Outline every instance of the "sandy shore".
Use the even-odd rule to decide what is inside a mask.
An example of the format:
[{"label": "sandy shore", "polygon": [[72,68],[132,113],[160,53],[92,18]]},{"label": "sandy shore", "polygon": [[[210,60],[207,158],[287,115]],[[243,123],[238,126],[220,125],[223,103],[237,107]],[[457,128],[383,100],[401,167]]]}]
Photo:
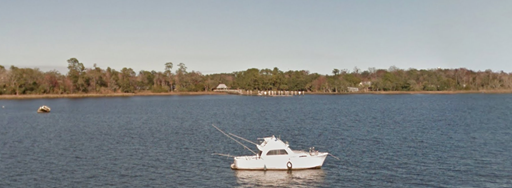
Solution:
[{"label": "sandy shore", "polygon": [[[0,95],[0,99],[28,99],[51,98],[74,98],[97,97],[120,97],[143,96],[158,96],[181,95],[226,95],[229,93],[217,92],[180,92],[158,93],[153,93],[145,92],[143,93],[120,93],[98,94],[55,94],[33,95]],[[359,94],[459,94],[482,93],[494,94],[507,93],[512,93],[512,90],[486,90],[484,91],[374,91],[364,92],[342,93],[313,92],[307,92],[306,95],[336,95]]]}]

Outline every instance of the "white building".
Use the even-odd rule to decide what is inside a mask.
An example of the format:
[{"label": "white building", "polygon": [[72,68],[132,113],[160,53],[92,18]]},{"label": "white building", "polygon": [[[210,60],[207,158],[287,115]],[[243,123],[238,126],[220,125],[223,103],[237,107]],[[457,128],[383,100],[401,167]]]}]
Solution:
[{"label": "white building", "polygon": [[226,90],[229,88],[224,84],[219,84],[216,88],[215,90]]}]

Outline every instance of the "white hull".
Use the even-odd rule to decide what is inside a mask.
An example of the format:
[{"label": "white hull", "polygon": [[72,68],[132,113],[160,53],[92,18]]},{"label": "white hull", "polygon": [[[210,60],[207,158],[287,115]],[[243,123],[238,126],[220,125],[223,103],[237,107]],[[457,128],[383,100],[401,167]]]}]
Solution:
[{"label": "white hull", "polygon": [[329,153],[319,153],[311,155],[310,153],[302,152],[295,155],[273,156],[269,156],[262,158],[255,156],[240,156],[234,158],[234,162],[231,166],[232,169],[237,170],[297,170],[310,169],[321,168],[328,154]]}]

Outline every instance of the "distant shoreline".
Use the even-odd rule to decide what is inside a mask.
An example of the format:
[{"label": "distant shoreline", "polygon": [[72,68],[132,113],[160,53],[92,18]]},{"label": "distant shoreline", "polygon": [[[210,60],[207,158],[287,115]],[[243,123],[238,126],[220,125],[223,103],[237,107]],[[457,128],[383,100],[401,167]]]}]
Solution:
[{"label": "distant shoreline", "polygon": [[[106,97],[120,97],[143,96],[187,96],[210,95],[229,95],[228,93],[220,92],[179,92],[157,93],[146,93],[120,93],[98,94],[55,94],[33,95],[0,95],[0,100],[5,99],[31,99],[54,98],[83,98]],[[387,95],[400,94],[473,94],[479,93],[492,94],[507,94],[512,93],[512,90],[487,90],[485,91],[379,91],[359,92],[339,93],[317,92],[307,92],[306,95],[348,95],[371,94]]]},{"label": "distant shoreline", "polygon": [[205,95],[227,95],[227,93],[217,92],[170,92],[168,93],[119,93],[97,94],[55,94],[33,95],[0,95],[0,100],[3,99],[31,99],[54,98],[84,98],[105,97],[121,97],[144,96],[165,96],[180,95],[184,96]]}]

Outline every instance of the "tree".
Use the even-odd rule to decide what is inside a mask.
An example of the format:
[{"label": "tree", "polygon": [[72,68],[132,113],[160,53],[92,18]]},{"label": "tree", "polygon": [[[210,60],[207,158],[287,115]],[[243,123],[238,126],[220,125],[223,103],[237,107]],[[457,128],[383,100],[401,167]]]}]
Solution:
[{"label": "tree", "polygon": [[360,74],[360,70],[361,71],[356,65],[353,70],[353,73],[357,74],[355,75]]},{"label": "tree", "polygon": [[5,93],[6,92],[6,88],[8,84],[8,80],[7,82],[8,76],[8,71],[3,67],[5,66],[0,65],[0,95]]},{"label": "tree", "polygon": [[119,79],[119,72],[114,69],[112,69],[109,67],[107,67],[106,73],[105,73],[107,85],[108,90],[112,92],[117,92],[118,88],[119,90],[119,85],[117,84]]},{"label": "tree", "polygon": [[84,65],[81,63],[75,58],[70,58],[68,61],[67,59],[69,72],[68,73],[68,77],[71,81],[74,87],[74,89],[76,89],[79,91],[77,92],[82,92],[84,90],[85,86],[85,79],[83,76],[85,69]]},{"label": "tree", "polygon": [[155,75],[152,72],[148,71],[141,70],[138,75],[137,78],[137,84],[138,90],[152,90],[154,83],[154,79]]},{"label": "tree", "polygon": [[334,68],[332,72],[335,76],[338,75],[340,72],[340,70],[335,68],[335,70]]},{"label": "tree", "polygon": [[185,76],[187,72],[187,68],[184,63],[179,63],[178,66],[179,67],[177,71],[176,69],[176,82],[175,80],[176,86],[176,90],[180,91],[180,89],[183,85],[182,81],[180,80],[185,79],[184,76]]},{"label": "tree", "polygon": [[135,72],[130,68],[126,68],[126,67],[122,69],[119,75],[118,85],[120,86],[121,91],[127,93],[131,93],[135,91]]},{"label": "tree", "polygon": [[21,84],[22,80],[21,75],[22,77],[21,71],[18,67],[12,66],[10,67],[9,82],[10,84],[12,89],[14,89],[16,95],[19,95],[19,88]]},{"label": "tree", "polygon": [[172,62],[168,62],[166,63],[165,64],[165,72],[166,78],[167,78],[165,82],[167,82],[164,84],[168,87],[167,91],[171,91],[172,89],[172,73],[171,71],[173,67],[173,63]]},{"label": "tree", "polygon": [[286,86],[284,84],[283,86],[284,76],[284,75],[282,71],[281,71],[276,67],[274,67],[273,71],[272,69],[271,83],[271,87],[275,90],[287,90],[287,86],[286,88],[282,88]]},{"label": "tree", "polygon": [[166,73],[168,70],[170,72],[171,71],[173,67],[173,63],[172,62],[169,62],[165,63],[165,69]]},{"label": "tree", "polygon": [[58,71],[54,70],[44,73],[43,74],[44,79],[40,82],[39,86],[40,90],[43,90],[45,94],[46,93],[60,93],[61,89],[62,76]]},{"label": "tree", "polygon": [[343,79],[349,83],[351,87],[357,86],[361,81],[361,79],[356,76],[356,75],[352,73],[350,74],[345,74],[343,77]]}]

